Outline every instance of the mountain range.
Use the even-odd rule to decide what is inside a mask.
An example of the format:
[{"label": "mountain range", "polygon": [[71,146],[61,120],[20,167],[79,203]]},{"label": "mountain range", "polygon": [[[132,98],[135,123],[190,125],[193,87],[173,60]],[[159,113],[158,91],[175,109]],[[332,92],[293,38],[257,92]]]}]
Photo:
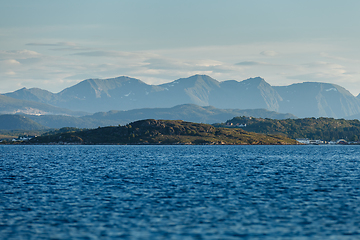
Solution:
[{"label": "mountain range", "polygon": [[46,128],[61,128],[65,127],[88,128],[94,128],[106,126],[115,126],[127,124],[134,121],[145,119],[159,119],[176,120],[180,119],[191,122],[202,123],[220,123],[237,116],[242,116],[277,119],[282,119],[297,118],[291,114],[283,114],[263,109],[249,109],[245,110],[235,109],[219,109],[212,107],[203,107],[192,104],[186,104],[168,108],[149,108],[120,111],[114,110],[107,112],[101,112],[90,115],[78,117],[59,115],[0,115],[0,129],[13,130],[21,129],[26,130],[40,130]]},{"label": "mountain range", "polygon": [[[221,109],[265,109],[282,113],[290,113],[298,117],[320,117],[349,118],[360,115],[360,98],[352,95],[349,91],[342,87],[334,84],[315,82],[307,82],[283,86],[272,86],[260,77],[252,78],[240,82],[233,80],[220,82],[206,75],[196,75],[186,78],[181,78],[172,82],[159,85],[149,85],[138,79],[123,76],[109,79],[87,79],[58,93],[54,93],[38,88],[24,88],[1,95],[4,97],[50,105],[62,109],[68,109],[79,115],[83,112],[94,113],[115,110],[127,110],[149,108],[170,108],[178,105],[189,104],[195,104],[201,106],[211,106]],[[75,115],[70,112],[65,115]],[[30,102],[24,102],[25,106]]]},{"label": "mountain range", "polygon": [[72,111],[68,109],[61,108],[50,105],[45,103],[28,100],[21,99],[9,97],[4,95],[0,95],[0,114],[15,114],[22,113],[20,114],[39,115],[43,115],[50,114],[61,115],[82,116],[88,113],[81,111]]}]

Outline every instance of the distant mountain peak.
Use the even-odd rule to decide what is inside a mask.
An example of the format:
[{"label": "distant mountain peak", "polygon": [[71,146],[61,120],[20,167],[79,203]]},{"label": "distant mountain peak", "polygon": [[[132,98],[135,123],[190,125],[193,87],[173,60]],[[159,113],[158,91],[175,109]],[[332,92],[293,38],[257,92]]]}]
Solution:
[{"label": "distant mountain peak", "polygon": [[242,83],[253,84],[257,84],[264,83],[268,84],[263,78],[259,77],[255,77],[253,78],[249,78],[245,80],[242,81]]},{"label": "distant mountain peak", "polygon": [[347,90],[335,84],[316,82],[308,82],[293,84],[289,86],[272,86],[259,76],[240,81],[231,80],[225,81],[218,81],[205,74],[197,74],[184,78],[180,78],[174,81],[158,85],[148,84],[138,79],[127,76],[121,76],[105,79],[86,79],[58,93],[52,93],[45,90],[34,88],[29,89],[23,88],[11,93],[3,94],[6,96],[18,99],[27,100],[50,104],[58,107],[91,112],[115,110],[129,110],[138,108],[169,107],[190,103],[202,106],[213,106],[217,108],[248,109],[262,108],[280,112],[289,112],[301,117],[345,117],[360,113],[360,93],[356,98]]},{"label": "distant mountain peak", "polygon": [[191,76],[187,78],[180,78],[174,81],[175,82],[189,82],[187,83],[191,82],[202,81],[207,82],[218,83],[220,82],[216,80],[207,75],[203,75],[198,74]]},{"label": "distant mountain peak", "polygon": [[84,80],[77,84],[79,84],[85,82],[89,82],[98,84],[115,83],[121,83],[131,81],[144,83],[144,82],[138,79],[129,77],[127,76],[119,76],[119,77],[103,79],[95,78],[97,79],[88,79]]}]

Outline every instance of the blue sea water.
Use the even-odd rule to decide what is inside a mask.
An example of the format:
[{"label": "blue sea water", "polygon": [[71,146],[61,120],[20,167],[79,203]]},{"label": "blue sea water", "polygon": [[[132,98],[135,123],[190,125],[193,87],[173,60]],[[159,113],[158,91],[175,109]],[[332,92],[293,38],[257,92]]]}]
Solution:
[{"label": "blue sea water", "polygon": [[7,239],[277,239],[360,239],[360,146],[0,146],[0,239]]}]

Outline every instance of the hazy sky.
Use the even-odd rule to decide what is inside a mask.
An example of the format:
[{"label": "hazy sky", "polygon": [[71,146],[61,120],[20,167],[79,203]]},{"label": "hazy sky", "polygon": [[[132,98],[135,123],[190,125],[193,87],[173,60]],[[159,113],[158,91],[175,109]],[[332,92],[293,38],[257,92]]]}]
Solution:
[{"label": "hazy sky", "polygon": [[348,89],[352,94],[357,95],[360,91],[360,13],[360,0],[331,1],[327,0],[298,1],[286,0],[241,1],[183,0],[179,1],[159,0],[105,0],[101,1],[81,0],[44,1],[34,0],[0,0],[0,93],[17,90],[22,87],[38,87],[56,92],[87,78],[110,78],[124,75],[137,78],[149,84],[158,84],[197,74],[206,74],[220,81],[233,79],[240,81],[252,77],[261,76],[272,85],[287,85],[298,82],[311,81],[335,83]]}]

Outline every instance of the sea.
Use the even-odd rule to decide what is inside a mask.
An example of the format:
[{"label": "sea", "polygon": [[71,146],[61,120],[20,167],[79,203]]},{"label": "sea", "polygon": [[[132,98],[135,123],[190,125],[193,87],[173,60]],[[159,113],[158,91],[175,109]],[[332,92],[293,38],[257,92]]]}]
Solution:
[{"label": "sea", "polygon": [[167,146],[163,145],[151,146],[94,146],[34,145],[7,146],[1,145],[0,150],[0,239],[274,239],[360,239],[360,146]]}]

